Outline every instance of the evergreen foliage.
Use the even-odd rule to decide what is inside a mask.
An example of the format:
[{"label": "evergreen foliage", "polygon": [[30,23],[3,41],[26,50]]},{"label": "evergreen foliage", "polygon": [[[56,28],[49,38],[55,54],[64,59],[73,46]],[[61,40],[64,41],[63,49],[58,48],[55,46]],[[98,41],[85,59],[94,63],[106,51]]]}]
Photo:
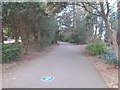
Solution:
[{"label": "evergreen foliage", "polygon": [[47,11],[46,13],[47,4],[44,2],[19,2],[7,2],[3,4],[3,28],[8,28],[9,31],[10,29],[16,42],[18,42],[18,39],[21,38],[23,46],[26,48],[27,48],[29,44],[33,42],[39,44],[40,44],[41,47],[46,46],[48,45],[56,42],[56,39],[55,39],[57,35],[56,35],[58,31],[57,21],[55,17],[51,15],[48,15]]},{"label": "evergreen foliage", "polygon": [[2,63],[10,61],[16,59],[14,60],[19,60],[19,57],[21,53],[22,47],[22,45],[21,44],[13,43],[11,44],[1,44],[2,46],[2,61],[0,61],[0,62],[4,62]]},{"label": "evergreen foliage", "polygon": [[87,51],[92,55],[98,55],[102,54],[108,50],[108,49],[105,43],[99,40],[95,40],[95,41],[87,45]]},{"label": "evergreen foliage", "polygon": [[110,50],[108,51],[103,54],[97,57],[102,59],[106,61],[104,62],[107,64],[115,64],[119,66],[120,66],[120,61],[116,60],[115,54],[113,50]]}]

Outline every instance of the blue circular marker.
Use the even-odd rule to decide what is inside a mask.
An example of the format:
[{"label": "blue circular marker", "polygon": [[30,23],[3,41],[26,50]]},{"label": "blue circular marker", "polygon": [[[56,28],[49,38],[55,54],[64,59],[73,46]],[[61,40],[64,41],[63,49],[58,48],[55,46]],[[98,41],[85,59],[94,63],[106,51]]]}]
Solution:
[{"label": "blue circular marker", "polygon": [[40,79],[45,82],[53,81],[54,79],[54,77],[46,76],[45,76]]}]

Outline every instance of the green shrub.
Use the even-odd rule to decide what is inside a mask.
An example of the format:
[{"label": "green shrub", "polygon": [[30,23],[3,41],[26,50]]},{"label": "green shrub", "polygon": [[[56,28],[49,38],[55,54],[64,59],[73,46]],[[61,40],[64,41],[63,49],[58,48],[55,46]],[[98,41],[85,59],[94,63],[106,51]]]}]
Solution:
[{"label": "green shrub", "polygon": [[2,62],[7,62],[13,60],[19,60],[19,57],[22,49],[22,45],[21,44],[13,43],[11,44],[2,44]]},{"label": "green shrub", "polygon": [[86,30],[85,30],[81,28],[75,30],[74,31],[70,36],[70,41],[71,43],[80,44],[85,44],[87,39],[87,37]]},{"label": "green shrub", "polygon": [[120,60],[117,60],[115,55],[114,50],[108,50],[108,51],[97,57],[106,61],[104,62],[107,64],[111,64],[118,65],[120,68]]},{"label": "green shrub", "polygon": [[87,45],[87,52],[88,50],[89,54],[94,55],[98,55],[102,54],[108,50],[108,49],[105,43],[99,40],[95,40],[95,41]]},{"label": "green shrub", "polygon": [[86,30],[79,28],[77,29],[76,29],[72,31],[64,33],[61,33],[59,36],[59,40],[62,41],[73,43],[78,44],[85,44],[87,39],[87,37]]}]

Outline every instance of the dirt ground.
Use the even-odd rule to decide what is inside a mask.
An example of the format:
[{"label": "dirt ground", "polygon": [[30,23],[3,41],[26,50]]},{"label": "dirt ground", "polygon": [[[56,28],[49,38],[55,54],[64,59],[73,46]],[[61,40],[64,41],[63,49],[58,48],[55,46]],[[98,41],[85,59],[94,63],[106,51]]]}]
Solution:
[{"label": "dirt ground", "polygon": [[118,68],[117,68],[113,65],[105,64],[104,60],[100,59],[95,56],[89,55],[89,53],[87,53],[86,49],[86,45],[80,45],[80,48],[82,48],[82,52],[84,56],[88,57],[90,61],[96,68],[99,72],[103,78],[105,82],[108,86],[110,88],[118,88]]}]

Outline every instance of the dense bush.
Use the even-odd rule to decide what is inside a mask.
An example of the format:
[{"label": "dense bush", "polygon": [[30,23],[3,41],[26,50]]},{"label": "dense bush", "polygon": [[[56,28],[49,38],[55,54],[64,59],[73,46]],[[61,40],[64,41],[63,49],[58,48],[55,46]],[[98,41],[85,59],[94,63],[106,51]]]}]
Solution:
[{"label": "dense bush", "polygon": [[120,61],[117,61],[116,58],[115,54],[113,50],[110,50],[108,51],[103,54],[97,57],[102,59],[105,60],[106,64],[118,64],[120,67]]},{"label": "dense bush", "polygon": [[102,54],[107,51],[107,47],[105,43],[99,40],[95,40],[95,41],[87,45],[87,50],[90,54],[94,55],[98,55]]},{"label": "dense bush", "polygon": [[74,31],[70,36],[70,40],[68,40],[72,43],[81,44],[85,44],[87,38],[86,34],[87,35],[85,31],[86,30],[79,28],[81,29],[74,30]]},{"label": "dense bush", "polygon": [[64,40],[64,36],[60,34],[58,36],[58,40],[63,41],[64,41],[63,38]]},{"label": "dense bush", "polygon": [[19,60],[19,57],[22,49],[22,45],[21,44],[13,43],[11,44],[2,44],[2,62],[7,62],[14,59],[17,60]]},{"label": "dense bush", "polygon": [[80,28],[77,29],[72,31],[71,31],[63,33],[62,32],[59,36],[59,40],[62,41],[73,43],[78,44],[85,44],[87,39],[87,35],[85,30]]},{"label": "dense bush", "polygon": [[59,36],[58,40],[66,42],[70,42],[70,35],[66,35],[66,33],[60,33]]}]

